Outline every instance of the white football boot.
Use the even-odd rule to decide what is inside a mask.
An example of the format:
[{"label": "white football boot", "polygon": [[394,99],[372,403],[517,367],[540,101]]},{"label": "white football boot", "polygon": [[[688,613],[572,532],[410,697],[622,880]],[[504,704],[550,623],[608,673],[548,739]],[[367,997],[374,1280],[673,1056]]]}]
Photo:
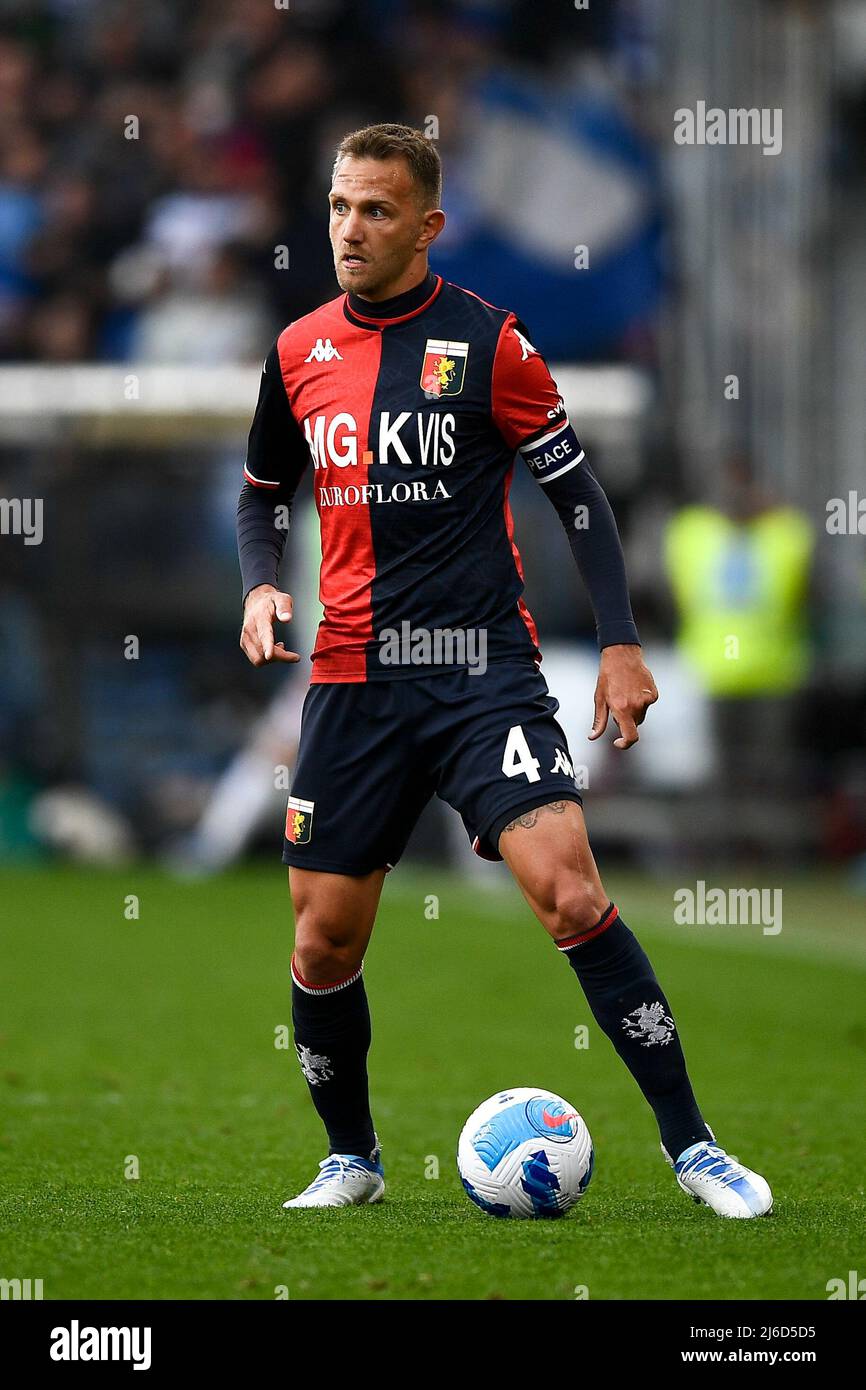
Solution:
[{"label": "white football boot", "polygon": [[714,1142],[701,1141],[690,1146],[674,1161],[662,1146],[664,1157],[674,1169],[679,1187],[696,1201],[704,1203],[721,1216],[738,1219],[747,1219],[768,1214],[774,1205],[770,1187],[763,1177],[741,1164]]},{"label": "white football boot", "polygon": [[297,1196],[283,1203],[283,1209],[335,1207],[376,1203],[381,1199],[385,1189],[383,1168],[380,1159],[380,1147],[377,1138],[374,1149],[368,1158],[350,1154],[332,1154],[319,1164],[319,1174],[308,1187]]}]

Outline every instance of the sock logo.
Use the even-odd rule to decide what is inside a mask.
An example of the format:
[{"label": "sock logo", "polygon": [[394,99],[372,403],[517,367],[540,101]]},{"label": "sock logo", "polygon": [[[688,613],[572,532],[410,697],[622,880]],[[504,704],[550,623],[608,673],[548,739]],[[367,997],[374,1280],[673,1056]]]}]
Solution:
[{"label": "sock logo", "polygon": [[316,1054],[301,1044],[295,1043],[302,1071],[306,1079],[311,1086],[319,1085],[333,1077],[331,1060],[324,1055]]},{"label": "sock logo", "polygon": [[672,1017],[665,1013],[664,1007],[659,1000],[650,1005],[642,1004],[621,1020],[628,1037],[642,1040],[640,1046],[646,1047],[667,1045],[672,1040],[675,1026]]}]

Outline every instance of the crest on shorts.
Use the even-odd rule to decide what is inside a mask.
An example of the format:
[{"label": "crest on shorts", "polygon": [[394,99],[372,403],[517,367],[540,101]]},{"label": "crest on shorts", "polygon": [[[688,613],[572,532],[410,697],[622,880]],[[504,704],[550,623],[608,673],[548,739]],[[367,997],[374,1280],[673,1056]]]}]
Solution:
[{"label": "crest on shorts", "polygon": [[309,843],[311,837],[314,802],[290,796],[288,802],[286,819],[285,836],[290,843],[297,844]]},{"label": "crest on shorts", "polygon": [[431,399],[459,395],[463,388],[469,348],[469,342],[427,339],[421,372],[420,383],[426,396]]}]

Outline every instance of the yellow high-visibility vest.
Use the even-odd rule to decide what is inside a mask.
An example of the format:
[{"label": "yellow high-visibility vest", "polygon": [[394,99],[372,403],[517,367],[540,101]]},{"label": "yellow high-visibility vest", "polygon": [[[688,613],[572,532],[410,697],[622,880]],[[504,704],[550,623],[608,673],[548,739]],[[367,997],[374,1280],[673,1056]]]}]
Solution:
[{"label": "yellow high-visibility vest", "polygon": [[805,602],[814,537],[808,519],[793,509],[779,506],[740,523],[707,506],[688,506],[670,520],[665,534],[665,560],[679,615],[678,644],[710,695],[741,696],[784,694],[800,688],[807,676],[810,662]]}]

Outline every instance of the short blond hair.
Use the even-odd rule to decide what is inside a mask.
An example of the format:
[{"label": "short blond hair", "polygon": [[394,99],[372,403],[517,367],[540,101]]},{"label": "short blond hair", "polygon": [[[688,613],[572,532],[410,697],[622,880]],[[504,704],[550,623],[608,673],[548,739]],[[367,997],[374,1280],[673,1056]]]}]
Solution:
[{"label": "short blond hair", "polygon": [[381,160],[398,157],[404,158],[425,208],[439,208],[442,195],[442,166],[440,156],[433,142],[422,131],[403,124],[381,123],[361,128],[345,136],[337,149],[333,172],[335,176],[341,160],[348,157]]}]

